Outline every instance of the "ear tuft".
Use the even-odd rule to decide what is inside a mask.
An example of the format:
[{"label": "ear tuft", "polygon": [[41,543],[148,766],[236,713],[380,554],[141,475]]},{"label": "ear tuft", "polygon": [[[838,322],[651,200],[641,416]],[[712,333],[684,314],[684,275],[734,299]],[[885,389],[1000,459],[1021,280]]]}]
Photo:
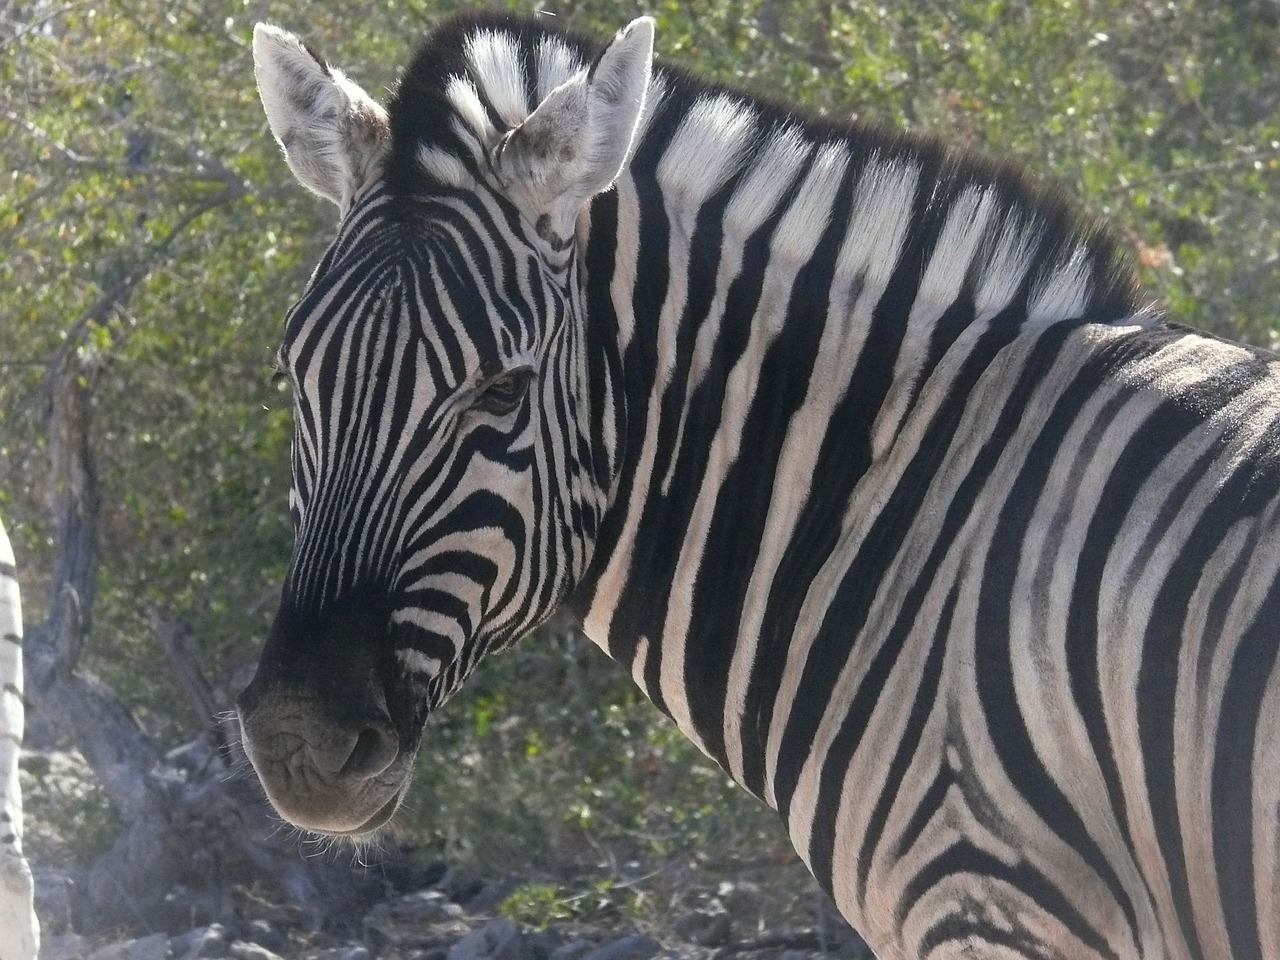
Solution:
[{"label": "ear tuft", "polygon": [[513,197],[536,221],[547,222],[558,237],[570,236],[578,211],[595,195],[611,187],[629,160],[639,128],[649,88],[653,53],[654,21],[642,16],[622,30],[591,66],[554,89],[525,121],[508,135],[497,162],[497,171]]},{"label": "ear tuft", "polygon": [[340,71],[330,67],[294,34],[261,22],[254,27],[253,47],[257,85],[270,128],[298,181],[309,189],[345,209],[355,194],[375,172],[390,131],[385,110]]}]

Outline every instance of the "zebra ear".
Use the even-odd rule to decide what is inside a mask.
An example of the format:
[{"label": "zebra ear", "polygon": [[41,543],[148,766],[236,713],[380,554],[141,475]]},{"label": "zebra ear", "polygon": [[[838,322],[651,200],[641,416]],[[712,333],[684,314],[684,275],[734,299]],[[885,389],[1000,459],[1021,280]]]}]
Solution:
[{"label": "zebra ear", "polygon": [[642,16],[622,30],[594,63],[549,93],[533,113],[501,142],[495,164],[499,176],[516,202],[528,209],[538,222],[540,231],[548,226],[558,239],[571,237],[578,212],[593,196],[611,187],[630,157],[648,91],[653,53],[654,21]]},{"label": "zebra ear", "polygon": [[294,34],[261,22],[254,27],[253,46],[257,87],[272,133],[284,151],[289,165],[301,184],[345,209],[357,190],[367,182],[383,152],[389,129],[386,111],[358,85],[322,61]]}]

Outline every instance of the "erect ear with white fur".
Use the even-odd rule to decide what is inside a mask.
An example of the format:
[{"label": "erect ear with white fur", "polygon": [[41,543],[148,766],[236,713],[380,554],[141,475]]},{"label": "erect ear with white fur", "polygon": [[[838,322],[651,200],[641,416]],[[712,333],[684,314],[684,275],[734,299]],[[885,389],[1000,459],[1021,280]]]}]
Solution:
[{"label": "erect ear with white fur", "polygon": [[272,133],[284,151],[290,167],[301,184],[345,209],[357,190],[368,180],[382,154],[389,131],[387,113],[358,85],[314,55],[296,35],[261,22],[254,27],[253,46],[257,87]]},{"label": "erect ear with white fur", "polygon": [[501,145],[495,163],[497,173],[513,199],[538,221],[540,231],[548,229],[558,238],[569,238],[580,208],[595,195],[609,188],[628,161],[641,117],[649,83],[653,53],[654,21],[643,16],[622,29],[596,62],[552,91],[525,121],[508,135]]}]

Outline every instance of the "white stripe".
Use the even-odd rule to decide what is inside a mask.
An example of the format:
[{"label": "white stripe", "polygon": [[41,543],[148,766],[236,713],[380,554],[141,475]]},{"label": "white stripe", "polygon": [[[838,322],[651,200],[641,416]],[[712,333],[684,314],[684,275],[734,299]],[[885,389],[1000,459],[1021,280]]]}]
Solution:
[{"label": "white stripe", "polygon": [[745,698],[757,651],[769,592],[815,476],[817,458],[834,409],[843,397],[843,389],[864,345],[871,317],[896,264],[908,225],[917,174],[917,168],[883,164],[873,159],[866,167],[857,186],[848,230],[839,255],[830,293],[829,313],[804,403],[791,420],[781,452],[759,558],[748,587],[727,684],[724,737],[730,774],[740,779],[744,771],[743,724],[748,721]]},{"label": "white stripe", "polygon": [[457,157],[435,146],[423,144],[417,148],[416,155],[419,164],[429,176],[455,188],[462,188],[468,185],[471,179],[465,166]]},{"label": "white stripe", "polygon": [[[412,648],[402,648],[395,651],[395,655],[405,669],[406,673],[416,678],[432,679],[438,675],[443,666],[443,661]],[[401,622],[403,618],[399,621],[393,614],[392,623]]]},{"label": "white stripe", "polygon": [[508,129],[518,126],[529,116],[528,96],[522,58],[513,37],[509,34],[491,31],[480,31],[468,38],[465,49],[465,55],[471,65],[473,78],[479,84],[490,103]]},{"label": "white stripe", "polygon": [[471,141],[474,149],[481,152],[498,140],[498,134],[491,122],[475,87],[472,82],[461,77],[452,77],[448,83],[446,89],[446,97],[457,112],[457,116],[450,121],[451,129],[465,140]]},{"label": "white stripe", "polygon": [[539,103],[543,100],[556,88],[570,80],[582,67],[581,62],[559,38],[548,35],[539,42],[537,50],[537,96]]},{"label": "white stripe", "polygon": [[657,168],[656,175],[669,211],[674,210],[680,214],[679,227],[672,236],[690,235],[701,206],[741,166],[744,153],[757,128],[754,111],[727,95],[700,98],[688,111],[664,152]]},{"label": "white stripe", "polygon": [[1092,291],[1091,270],[1088,261],[1088,250],[1080,243],[1072,251],[1069,257],[1040,281],[1032,293],[1028,308],[1028,320],[1054,322],[1079,317],[1087,304]]},{"label": "white stripe", "polygon": [[970,186],[963,191],[953,201],[926,269],[910,312],[896,362],[891,388],[877,415],[872,431],[873,456],[879,459],[898,433],[928,358],[929,345],[938,320],[958,299],[967,273],[997,207],[993,189]]}]

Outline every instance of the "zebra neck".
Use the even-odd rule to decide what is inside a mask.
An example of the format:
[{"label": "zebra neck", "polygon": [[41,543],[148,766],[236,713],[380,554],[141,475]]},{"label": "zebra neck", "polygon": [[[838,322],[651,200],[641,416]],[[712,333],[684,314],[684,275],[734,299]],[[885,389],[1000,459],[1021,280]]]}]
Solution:
[{"label": "zebra neck", "polygon": [[714,758],[724,761],[725,712],[745,696],[746,675],[731,677],[744,650],[785,650],[800,610],[779,591],[804,595],[821,564],[813,561],[871,466],[887,456],[913,418],[936,416],[939,396],[958,405],[1010,342],[1062,324],[1123,321],[1135,311],[1129,286],[1108,240],[1079,228],[1063,209],[1003,168],[958,160],[930,143],[857,130],[836,137],[799,124],[765,125],[754,106],[721,94],[688,101],[668,94],[654,110],[627,175],[592,207],[586,261],[589,336],[614,360],[619,391],[619,467],[590,570],[572,602],[592,638],[626,666],[647,694]]}]

